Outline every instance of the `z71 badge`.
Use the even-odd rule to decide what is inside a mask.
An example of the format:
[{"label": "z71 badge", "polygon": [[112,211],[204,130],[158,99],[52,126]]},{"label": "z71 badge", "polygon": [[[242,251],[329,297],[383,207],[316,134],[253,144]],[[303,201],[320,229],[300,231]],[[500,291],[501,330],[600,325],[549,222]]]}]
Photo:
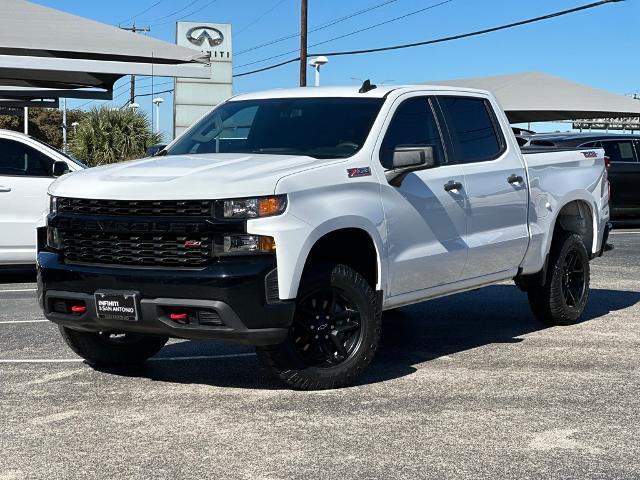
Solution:
[{"label": "z71 badge", "polygon": [[349,178],[353,178],[367,176],[371,176],[371,171],[370,167],[359,167],[355,168],[351,168],[347,169],[348,176]]}]

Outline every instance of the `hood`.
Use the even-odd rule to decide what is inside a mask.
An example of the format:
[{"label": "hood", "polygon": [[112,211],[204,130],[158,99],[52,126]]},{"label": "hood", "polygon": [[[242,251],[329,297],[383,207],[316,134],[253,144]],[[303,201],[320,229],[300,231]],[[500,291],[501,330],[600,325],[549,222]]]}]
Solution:
[{"label": "hood", "polygon": [[192,155],[157,157],[120,163],[88,169],[61,177],[50,186],[49,193],[56,196],[78,198],[125,200],[168,200],[211,199],[269,195],[274,194],[276,183],[284,176],[304,170],[319,164],[326,164],[328,160],[321,160],[306,156],[251,154],[201,154]]}]

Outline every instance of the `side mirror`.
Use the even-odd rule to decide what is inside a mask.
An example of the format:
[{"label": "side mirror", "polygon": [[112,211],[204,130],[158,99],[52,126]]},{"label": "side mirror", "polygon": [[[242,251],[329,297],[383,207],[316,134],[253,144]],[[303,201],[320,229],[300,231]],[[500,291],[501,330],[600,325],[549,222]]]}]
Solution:
[{"label": "side mirror", "polygon": [[146,157],[150,157],[159,156],[161,155],[159,155],[167,145],[165,144],[156,144],[146,149]]},{"label": "side mirror", "polygon": [[392,169],[386,172],[385,175],[389,184],[399,187],[406,176],[411,172],[434,167],[436,165],[434,148],[431,146],[397,146],[393,152],[392,161]]},{"label": "side mirror", "polygon": [[70,170],[67,163],[63,161],[55,161],[52,168],[52,175],[55,177],[59,177],[65,174],[70,172]]}]

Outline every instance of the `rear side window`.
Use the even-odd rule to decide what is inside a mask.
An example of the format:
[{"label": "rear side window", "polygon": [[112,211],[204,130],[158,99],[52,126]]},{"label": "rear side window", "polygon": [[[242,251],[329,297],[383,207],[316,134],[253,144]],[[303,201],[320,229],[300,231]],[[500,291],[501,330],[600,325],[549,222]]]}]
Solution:
[{"label": "rear side window", "polygon": [[468,163],[492,160],[498,157],[504,150],[505,143],[490,105],[485,99],[466,97],[438,97],[445,118],[451,139],[455,160],[461,163]]},{"label": "rear side window", "polygon": [[443,145],[437,123],[428,97],[415,97],[404,101],[396,110],[392,118],[381,147],[380,156],[381,164],[387,169],[391,169],[394,150],[400,146],[433,146],[434,154],[437,162],[441,163],[445,162]]},{"label": "rear side window", "polygon": [[52,172],[54,160],[48,157],[42,153],[20,142],[4,139],[0,139],[0,175],[9,176],[21,176],[44,177],[52,176]]},{"label": "rear side window", "polygon": [[613,140],[609,140],[607,141],[602,141],[602,146],[605,151],[605,155],[609,157],[612,162],[636,162],[636,156],[632,140],[621,141]]}]

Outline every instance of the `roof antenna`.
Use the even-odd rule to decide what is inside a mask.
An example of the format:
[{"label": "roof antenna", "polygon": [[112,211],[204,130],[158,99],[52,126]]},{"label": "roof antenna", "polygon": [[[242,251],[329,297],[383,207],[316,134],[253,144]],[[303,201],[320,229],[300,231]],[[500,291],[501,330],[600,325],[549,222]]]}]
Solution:
[{"label": "roof antenna", "polygon": [[372,90],[377,88],[377,85],[371,83],[369,79],[368,79],[363,82],[363,83],[359,91],[360,94],[366,93]]}]

